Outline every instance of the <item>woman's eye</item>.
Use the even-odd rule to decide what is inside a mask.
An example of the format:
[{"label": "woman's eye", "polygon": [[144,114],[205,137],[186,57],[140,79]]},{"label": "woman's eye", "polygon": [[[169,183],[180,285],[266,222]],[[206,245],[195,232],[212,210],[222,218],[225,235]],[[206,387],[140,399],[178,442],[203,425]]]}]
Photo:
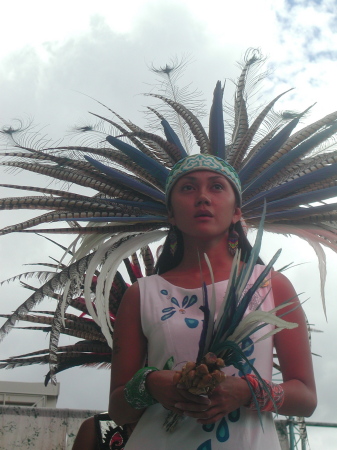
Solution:
[{"label": "woman's eye", "polygon": [[181,187],[181,190],[184,191],[188,191],[193,189],[193,186],[191,185],[185,185]]},{"label": "woman's eye", "polygon": [[224,186],[222,184],[218,183],[217,183],[213,185],[213,188],[217,190],[223,190],[224,188]]}]

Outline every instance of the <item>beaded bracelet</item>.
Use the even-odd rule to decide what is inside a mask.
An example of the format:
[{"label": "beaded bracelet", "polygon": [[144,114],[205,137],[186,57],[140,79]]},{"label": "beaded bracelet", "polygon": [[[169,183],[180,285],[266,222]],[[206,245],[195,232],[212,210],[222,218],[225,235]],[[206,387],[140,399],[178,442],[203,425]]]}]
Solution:
[{"label": "beaded bracelet", "polygon": [[135,409],[142,409],[157,403],[159,403],[151,396],[146,387],[146,377],[152,372],[160,370],[154,367],[144,367],[136,372],[132,379],[126,383],[124,390],[124,395],[127,402]]},{"label": "beaded bracelet", "polygon": [[256,411],[259,409],[261,411],[273,411],[277,412],[281,407],[284,401],[284,391],[281,385],[270,382],[272,381],[263,380],[268,389],[268,393],[265,388],[255,375],[248,374],[243,377],[251,387],[255,395],[247,406],[250,409]]}]

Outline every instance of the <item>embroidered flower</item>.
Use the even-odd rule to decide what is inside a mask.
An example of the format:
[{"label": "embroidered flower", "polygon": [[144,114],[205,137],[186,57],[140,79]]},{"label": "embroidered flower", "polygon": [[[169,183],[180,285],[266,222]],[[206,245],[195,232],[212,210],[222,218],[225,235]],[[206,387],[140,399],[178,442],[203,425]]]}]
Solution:
[{"label": "embroidered flower", "polygon": [[265,278],[260,285],[260,288],[268,287],[270,284],[270,278]]},{"label": "embroidered flower", "polygon": [[252,372],[251,365],[254,365],[255,359],[256,358],[248,358],[253,355],[254,349],[254,343],[250,337],[246,337],[248,338],[244,339],[241,345],[242,350],[245,355],[248,359],[249,363],[247,362],[243,364],[243,368],[242,372],[240,369],[239,374],[239,376],[244,376],[244,374],[249,374]]},{"label": "embroidered flower", "polygon": [[[167,290],[161,290],[160,293],[168,298],[173,306],[166,307],[162,311],[163,314],[160,320],[164,321],[168,319],[178,312],[183,315],[186,315],[186,310],[195,304],[198,300],[196,295],[192,295],[190,296],[186,295],[180,304],[178,300],[174,297],[169,298]],[[195,328],[199,325],[199,320],[191,318],[185,318],[184,320],[186,324],[189,328]]]}]

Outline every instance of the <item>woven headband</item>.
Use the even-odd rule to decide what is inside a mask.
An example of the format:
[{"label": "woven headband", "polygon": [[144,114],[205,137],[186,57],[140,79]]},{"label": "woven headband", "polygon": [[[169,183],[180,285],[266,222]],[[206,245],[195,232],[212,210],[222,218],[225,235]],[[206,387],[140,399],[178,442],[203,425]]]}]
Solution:
[{"label": "woven headband", "polygon": [[233,167],[221,158],[212,155],[200,154],[196,154],[183,158],[174,165],[167,178],[165,191],[166,195],[166,203],[168,203],[170,193],[174,185],[180,178],[188,173],[200,170],[209,170],[223,175],[231,184],[239,201],[239,205],[240,207],[242,202],[241,193],[241,185],[239,177],[237,173]]}]

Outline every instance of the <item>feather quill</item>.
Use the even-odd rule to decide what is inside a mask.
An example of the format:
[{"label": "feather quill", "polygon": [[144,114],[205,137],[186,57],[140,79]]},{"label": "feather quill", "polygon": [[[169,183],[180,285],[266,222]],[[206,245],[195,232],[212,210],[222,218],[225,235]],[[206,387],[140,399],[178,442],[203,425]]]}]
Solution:
[{"label": "feather quill", "polygon": [[225,150],[225,137],[224,130],[223,111],[223,107],[222,103],[223,99],[223,89],[220,81],[218,81],[214,90],[212,107],[210,112],[209,127],[210,153],[216,156],[225,160],[226,159]]},{"label": "feather quill", "polygon": [[160,164],[130,145],[112,136],[107,136],[106,139],[109,143],[117,148],[124,153],[134,162],[151,174],[159,183],[164,188],[163,181],[165,181],[168,175],[169,171],[164,167]]}]

